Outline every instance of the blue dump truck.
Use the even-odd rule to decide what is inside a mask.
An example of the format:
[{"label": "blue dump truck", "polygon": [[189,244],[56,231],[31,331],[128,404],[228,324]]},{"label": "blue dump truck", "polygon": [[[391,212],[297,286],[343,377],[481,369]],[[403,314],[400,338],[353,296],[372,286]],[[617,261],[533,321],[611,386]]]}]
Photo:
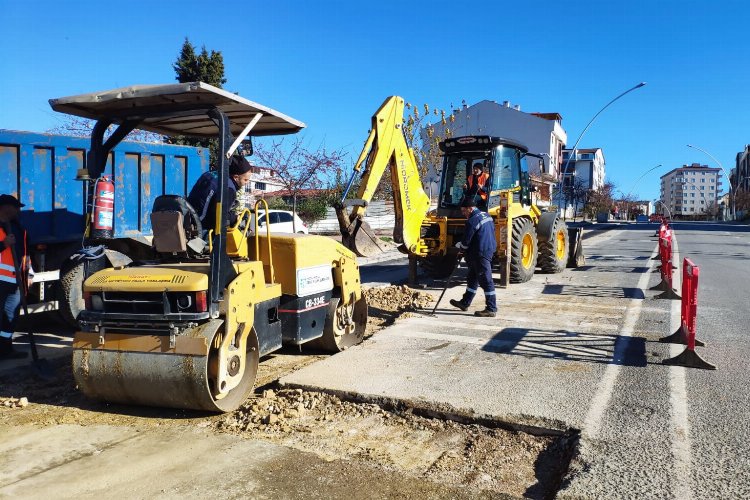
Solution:
[{"label": "blue dump truck", "polygon": [[[87,156],[90,146],[90,139],[0,129],[0,192],[17,196],[24,205],[20,218],[28,233],[28,248],[36,274],[35,283],[30,292],[30,310],[59,310],[64,320],[74,326],[79,311],[84,307],[82,284],[86,276],[103,267],[151,257],[151,231],[150,214],[154,199],[161,194],[187,195],[197,178],[209,168],[209,153],[207,149],[154,143],[121,142],[110,152],[104,173],[90,173],[87,168]],[[95,221],[109,227],[106,231],[91,231]]]}]

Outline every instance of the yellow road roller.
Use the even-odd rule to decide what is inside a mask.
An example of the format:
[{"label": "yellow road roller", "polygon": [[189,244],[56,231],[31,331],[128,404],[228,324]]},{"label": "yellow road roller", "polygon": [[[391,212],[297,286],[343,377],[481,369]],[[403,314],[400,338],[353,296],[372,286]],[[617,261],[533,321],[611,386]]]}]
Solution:
[{"label": "yellow road roller", "polygon": [[[361,342],[367,321],[367,305],[361,290],[359,271],[354,253],[328,237],[299,234],[249,234],[252,217],[257,217],[260,202],[251,210],[243,210],[234,226],[227,226],[230,201],[220,189],[213,228],[204,228],[194,209],[183,197],[165,194],[155,199],[150,217],[153,234],[153,258],[95,272],[85,280],[83,292],[86,306],[78,318],[82,330],[76,333],[73,346],[73,370],[76,383],[87,397],[119,403],[228,412],[242,404],[254,387],[259,358],[286,345],[310,344],[334,353]],[[51,100],[52,109],[96,120],[87,165],[94,175],[103,170],[113,147],[135,127],[169,136],[218,137],[220,153],[216,172],[219,186],[227,185],[229,159],[241,145],[246,155],[252,148],[249,136],[295,133],[305,125],[271,109],[202,82],[136,86]],[[114,127],[105,139],[105,130]]]}]

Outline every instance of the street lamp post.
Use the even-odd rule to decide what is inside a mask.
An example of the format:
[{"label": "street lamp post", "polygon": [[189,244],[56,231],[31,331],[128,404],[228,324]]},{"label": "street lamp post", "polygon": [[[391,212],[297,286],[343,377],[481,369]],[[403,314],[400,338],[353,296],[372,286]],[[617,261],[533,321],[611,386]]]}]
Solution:
[{"label": "street lamp post", "polygon": [[661,203],[661,204],[665,209],[667,212],[668,217],[670,221],[672,220],[672,216],[671,211],[670,211],[668,206],[660,200],[656,199],[657,200],[653,200],[657,203]]},{"label": "street lamp post", "polygon": [[[663,166],[662,164],[658,164],[645,172],[637,179],[636,180],[626,196],[625,199],[628,204],[630,203],[630,197],[633,192],[638,184],[646,175],[654,170]],[[629,219],[629,212],[628,214],[628,221]]]},{"label": "street lamp post", "polygon": [[729,183],[729,190],[731,205],[731,216],[732,220],[736,220],[735,195],[731,179],[727,173],[723,166],[715,157],[705,150],[695,145],[687,144],[687,147],[693,148],[698,150],[704,153],[714,160],[722,171],[727,179]]},{"label": "street lamp post", "polygon": [[571,156],[577,156],[577,147],[580,141],[586,132],[601,113],[613,103],[627,94],[646,85],[646,82],[640,82],[640,83],[623,92],[611,100],[596,113],[591,119],[578,137],[572,149],[572,152],[568,154],[568,157],[560,173],[560,182],[558,186],[560,207],[563,211],[562,202],[562,186],[563,176],[567,173],[567,169]]}]

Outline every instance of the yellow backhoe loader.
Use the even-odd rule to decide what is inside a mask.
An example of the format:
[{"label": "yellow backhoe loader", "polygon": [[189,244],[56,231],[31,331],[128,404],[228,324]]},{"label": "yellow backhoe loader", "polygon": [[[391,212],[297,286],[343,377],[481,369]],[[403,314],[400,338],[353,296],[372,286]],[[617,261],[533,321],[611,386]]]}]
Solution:
[{"label": "yellow backhoe loader", "polygon": [[[556,213],[541,211],[531,200],[531,189],[526,157],[542,157],[529,153],[526,147],[512,140],[487,136],[472,136],[452,138],[440,143],[443,159],[437,209],[429,210],[430,200],[423,187],[413,153],[407,144],[402,128],[404,100],[394,95],[385,101],[372,118],[372,127],[337,210],[343,244],[362,257],[379,251],[378,237],[364,219],[366,209],[386,169],[390,167],[394,198],[395,223],[393,237],[401,251],[413,257],[434,277],[448,277],[455,265],[458,254],[453,245],[462,239],[465,221],[460,212],[460,204],[466,195],[465,187],[473,165],[480,162],[488,176],[486,211],[493,217],[498,245],[495,262],[506,282],[522,283],[531,279],[538,265],[546,273],[559,273],[568,265],[582,264],[583,255],[577,230],[570,233],[565,223]],[[357,193],[351,200],[348,196],[357,174],[361,175]]]},{"label": "yellow backhoe loader", "polygon": [[[85,309],[78,318],[83,330],[74,335],[73,370],[76,383],[86,396],[111,402],[226,412],[237,408],[253,389],[260,357],[287,344],[312,344],[334,353],[362,341],[366,324],[367,306],[361,290],[355,254],[330,238],[297,234],[247,234],[253,212],[245,209],[234,226],[227,228],[230,201],[220,189],[212,228],[203,228],[195,211],[182,197],[166,195],[156,198],[152,213],[154,260],[98,271],[84,282]],[[134,127],[170,136],[181,135],[219,138],[218,186],[227,186],[229,158],[247,136],[295,133],[305,125],[278,112],[202,82],[131,87],[51,100],[52,109],[96,120],[87,168],[102,171],[113,147]],[[118,126],[106,141],[103,133],[113,123]]]}]

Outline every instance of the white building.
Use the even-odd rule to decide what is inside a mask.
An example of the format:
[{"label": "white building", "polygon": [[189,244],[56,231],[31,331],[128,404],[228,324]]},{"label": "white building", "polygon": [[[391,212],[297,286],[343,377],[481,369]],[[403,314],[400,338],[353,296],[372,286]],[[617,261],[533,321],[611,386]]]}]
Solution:
[{"label": "white building", "polygon": [[660,200],[663,205],[659,204],[658,211],[664,214],[664,206],[668,207],[672,217],[685,216],[714,215],[717,211],[719,196],[721,189],[721,169],[693,163],[671,171],[661,177],[661,191]]},{"label": "white building", "polygon": [[275,170],[267,167],[256,166],[251,161],[251,174],[250,181],[245,187],[245,206],[252,206],[257,199],[264,197],[265,193],[283,190],[284,186]]},{"label": "white building", "polygon": [[[562,150],[568,138],[561,124],[562,118],[558,113],[530,113],[522,112],[519,105],[512,106],[508,100],[499,105],[496,101],[484,100],[471,106],[467,106],[453,111],[452,120],[448,120],[445,126],[438,122],[432,125],[436,135],[445,136],[445,127],[449,128],[451,137],[478,135],[486,135],[510,139],[527,147],[529,152],[544,156],[543,164],[533,159],[528,162],[530,175],[541,180],[548,186],[557,181],[562,157]],[[549,187],[545,190],[549,194]]]}]

